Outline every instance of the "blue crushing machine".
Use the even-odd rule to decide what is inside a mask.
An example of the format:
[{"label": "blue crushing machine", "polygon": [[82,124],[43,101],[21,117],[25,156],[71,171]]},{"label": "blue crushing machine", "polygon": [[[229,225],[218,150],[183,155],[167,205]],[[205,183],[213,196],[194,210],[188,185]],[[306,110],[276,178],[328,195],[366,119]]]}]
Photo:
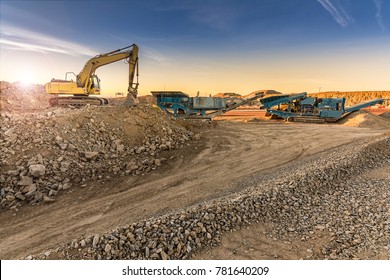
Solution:
[{"label": "blue crushing machine", "polygon": [[277,116],[291,122],[295,121],[300,122],[322,123],[329,122],[335,122],[340,119],[351,113],[376,104],[381,103],[385,100],[381,98],[372,100],[349,107],[345,108],[345,98],[326,98],[308,97],[306,92],[296,94],[290,94],[276,95],[259,99],[262,105],[260,109],[266,109],[267,113],[273,115]]},{"label": "blue crushing machine", "polygon": [[167,113],[179,118],[203,119],[207,119],[211,120],[212,118],[237,108],[265,95],[262,92],[258,93],[251,97],[242,99],[232,98],[210,97],[191,97],[187,94],[180,91],[153,91],[151,92],[156,99],[158,107],[167,112]]}]

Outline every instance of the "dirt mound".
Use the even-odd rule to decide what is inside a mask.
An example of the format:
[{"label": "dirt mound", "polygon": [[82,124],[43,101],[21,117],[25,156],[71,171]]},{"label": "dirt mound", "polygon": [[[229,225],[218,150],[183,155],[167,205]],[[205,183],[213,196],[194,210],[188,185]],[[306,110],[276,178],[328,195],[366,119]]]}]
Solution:
[{"label": "dirt mound", "polygon": [[49,99],[52,97],[45,93],[43,85],[34,84],[30,85],[24,85],[20,83],[12,83],[1,81],[0,84],[0,112],[11,112],[24,111],[22,112],[41,110],[45,109],[49,107]]},{"label": "dirt mound", "polygon": [[283,94],[283,93],[273,90],[258,90],[253,92],[247,95],[249,96],[254,95],[258,93],[262,92],[266,95],[278,95]]},{"label": "dirt mound", "polygon": [[153,95],[145,95],[141,96],[138,96],[139,102],[142,104],[155,105],[157,104],[156,99]]},{"label": "dirt mound", "polygon": [[245,122],[252,123],[257,123],[267,121],[263,118],[253,117],[249,119],[244,121],[247,121]]},{"label": "dirt mound", "polygon": [[380,117],[384,118],[388,120],[390,120],[390,112],[385,112],[381,114]]},{"label": "dirt mound", "polygon": [[[140,104],[151,105],[156,105],[156,101],[154,97],[151,95],[144,95],[142,96],[138,96],[138,99]],[[126,96],[124,96],[122,97],[108,98],[109,102],[109,105],[113,105],[116,106],[120,105],[126,100]]]},{"label": "dirt mound", "polygon": [[386,119],[385,117],[377,116],[373,114],[366,111],[360,110],[361,111],[354,112],[350,114],[339,122],[341,124],[346,126],[357,127],[379,128],[380,129],[390,129],[390,122],[388,118]]},{"label": "dirt mound", "polygon": [[224,93],[219,93],[212,96],[214,97],[229,98],[242,98],[242,96],[240,94],[236,93],[231,93],[228,92]]},{"label": "dirt mound", "polygon": [[[243,96],[243,98],[247,98],[255,96],[255,95],[260,93],[264,93],[264,96],[262,97],[267,97],[269,96],[282,94],[283,93],[273,90],[258,90],[256,91],[250,93],[250,94]],[[259,100],[255,100],[249,103],[250,106],[259,107],[261,106],[261,102]]]},{"label": "dirt mound", "polygon": [[186,142],[192,138],[194,134],[169,117],[158,108],[144,105],[140,105],[136,107],[101,107],[87,106],[79,109],[63,108],[55,108],[48,111],[32,113],[10,113],[2,112],[0,122],[0,208],[10,208],[15,209],[27,203],[34,204],[53,201],[58,192],[74,187],[82,186],[86,181],[98,180],[129,175],[142,175],[151,171],[163,164],[168,156],[169,151],[181,147]]}]

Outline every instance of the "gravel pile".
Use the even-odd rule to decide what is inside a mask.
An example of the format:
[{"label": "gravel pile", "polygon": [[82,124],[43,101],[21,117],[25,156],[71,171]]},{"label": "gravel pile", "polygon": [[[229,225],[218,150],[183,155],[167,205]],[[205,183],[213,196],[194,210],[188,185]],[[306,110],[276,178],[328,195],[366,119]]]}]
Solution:
[{"label": "gravel pile", "polygon": [[359,110],[350,114],[344,118],[339,121],[339,123],[345,125],[345,126],[356,127],[364,127],[378,129],[390,129],[390,120],[384,116],[378,116],[363,110]]},{"label": "gravel pile", "polygon": [[5,81],[0,81],[0,112],[21,112],[43,110],[49,108],[49,100],[52,96],[45,93],[43,85],[35,84],[31,84],[29,85],[18,82],[14,83],[10,83]]},{"label": "gravel pile", "polygon": [[363,140],[325,152],[308,161],[303,165],[276,173],[276,179],[252,178],[244,191],[164,216],[137,222],[104,234],[98,234],[80,238],[44,254],[26,258],[82,259],[188,259],[194,253],[206,247],[217,245],[223,233],[256,222],[265,222],[273,224],[273,234],[277,239],[293,236],[308,240],[315,232],[322,231],[327,232],[332,237],[331,241],[324,245],[320,252],[315,252],[312,257],[318,259],[352,259],[363,250],[389,247],[390,223],[389,214],[390,196],[389,181],[362,179],[358,177],[368,170],[382,166],[390,166],[390,136],[383,136]]},{"label": "gravel pile", "polygon": [[79,109],[59,108],[36,113],[21,113],[17,114],[1,112],[0,124],[0,209],[10,208],[16,210],[24,204],[35,204],[43,202],[52,202],[58,193],[67,189],[82,186],[91,180],[108,180],[113,177],[129,175],[141,175],[157,168],[167,160],[164,156],[169,155],[169,151],[181,147],[190,139],[200,137],[168,117],[160,109],[144,105],[136,108],[118,107],[87,107]]},{"label": "gravel pile", "polygon": [[[386,119],[389,120],[390,120],[390,112],[385,112],[380,115],[381,117]],[[390,105],[389,108],[390,110]]]}]

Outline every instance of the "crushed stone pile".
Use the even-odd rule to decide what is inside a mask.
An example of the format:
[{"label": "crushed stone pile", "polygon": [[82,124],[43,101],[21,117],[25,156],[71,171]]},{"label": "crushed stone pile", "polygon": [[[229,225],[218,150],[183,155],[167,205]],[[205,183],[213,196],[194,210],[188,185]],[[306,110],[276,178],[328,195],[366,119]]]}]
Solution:
[{"label": "crushed stone pile", "polygon": [[385,119],[390,121],[390,112],[385,112],[381,114],[380,117],[381,117]]},{"label": "crushed stone pile", "polygon": [[0,84],[0,112],[16,112],[18,111],[23,112],[41,110],[49,108],[49,99],[52,97],[45,93],[43,85],[34,84],[28,85],[24,85],[20,83],[12,83],[1,81]]},{"label": "crushed stone pile", "polygon": [[[363,110],[359,110],[350,114],[338,122],[341,124],[346,126],[355,127],[366,127],[384,129],[390,129],[390,119],[385,116],[378,116],[371,113]],[[385,113],[383,114],[387,114],[389,113]]]},{"label": "crushed stone pile", "polygon": [[212,96],[214,97],[229,98],[242,98],[242,95],[238,94],[239,93],[230,92],[227,92],[223,93],[219,93]]},{"label": "crushed stone pile", "polygon": [[63,108],[58,108],[32,113],[13,113],[1,112],[0,131],[0,209],[10,208],[15,210],[26,204],[35,204],[43,202],[52,202],[57,194],[67,189],[83,186],[87,181],[98,180],[108,180],[113,177],[118,177],[128,175],[141,175],[149,172],[159,167],[167,160],[163,154],[183,146],[190,139],[200,137],[184,127],[157,108],[145,105],[132,108],[122,107],[101,107],[87,106],[79,109]]},{"label": "crushed stone pile", "polygon": [[359,176],[379,166],[390,166],[390,135],[383,135],[365,139],[324,152],[310,159],[301,166],[287,168],[278,172],[277,178],[273,175],[268,178],[261,177],[252,179],[244,191],[163,216],[140,221],[105,233],[81,237],[41,255],[27,256],[28,259],[187,259],[202,248],[218,245],[223,233],[257,222],[273,223],[273,238],[293,236],[308,240],[317,231],[327,232],[332,238],[317,252],[313,252],[312,259],[355,259],[361,251],[382,249],[389,245],[390,229],[388,207],[390,200],[389,180],[375,179],[360,180]]},{"label": "crushed stone pile", "polygon": [[[149,105],[156,105],[157,103],[155,98],[151,95],[138,95],[138,99],[140,104]],[[125,94],[124,97],[122,97],[108,98],[110,106],[111,105],[115,105],[117,106],[123,104],[123,103],[126,99],[126,95],[128,94]]]}]

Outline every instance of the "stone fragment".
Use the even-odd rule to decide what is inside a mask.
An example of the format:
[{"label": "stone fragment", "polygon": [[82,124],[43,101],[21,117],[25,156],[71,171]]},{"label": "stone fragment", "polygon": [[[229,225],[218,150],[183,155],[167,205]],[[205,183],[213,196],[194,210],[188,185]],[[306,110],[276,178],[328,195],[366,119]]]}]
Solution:
[{"label": "stone fragment", "polygon": [[54,202],[56,200],[45,195],[43,195],[43,202],[48,203]]},{"label": "stone fragment", "polygon": [[92,244],[93,248],[96,248],[99,241],[100,236],[98,235],[100,234],[96,234],[93,238],[93,240]]},{"label": "stone fragment", "polygon": [[162,259],[163,260],[168,260],[168,255],[163,251],[162,250],[160,254]]},{"label": "stone fragment", "polygon": [[22,186],[26,186],[34,184],[33,183],[33,178],[28,176],[22,176],[21,179],[18,184]]},{"label": "stone fragment", "polygon": [[30,184],[32,185],[29,185],[23,188],[22,192],[25,193],[31,193],[36,191],[37,189],[36,185],[34,184]]},{"label": "stone fragment", "polygon": [[110,244],[106,244],[104,249],[106,253],[109,253],[111,250],[111,245]]},{"label": "stone fragment", "polygon": [[159,147],[160,150],[167,150],[168,148],[168,146],[164,144],[161,144]]},{"label": "stone fragment", "polygon": [[27,199],[26,198],[23,194],[19,193],[15,195],[16,198],[23,201]]},{"label": "stone fragment", "polygon": [[84,151],[84,155],[86,159],[94,159],[98,156],[99,152],[91,151],[93,152],[87,151],[85,153]]},{"label": "stone fragment", "polygon": [[19,170],[10,170],[6,172],[8,173],[7,174],[10,176],[15,176],[19,175],[20,171],[19,173]]},{"label": "stone fragment", "polygon": [[29,166],[29,172],[31,176],[39,178],[44,176],[45,175],[46,167],[42,164],[33,164]]}]

